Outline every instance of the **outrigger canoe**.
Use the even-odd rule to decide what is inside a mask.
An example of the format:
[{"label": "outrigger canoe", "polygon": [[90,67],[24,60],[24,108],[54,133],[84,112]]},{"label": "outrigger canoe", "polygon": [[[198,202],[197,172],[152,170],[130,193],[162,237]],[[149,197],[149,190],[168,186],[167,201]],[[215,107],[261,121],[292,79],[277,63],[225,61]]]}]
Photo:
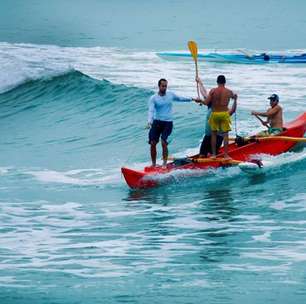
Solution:
[{"label": "outrigger canoe", "polygon": [[[203,53],[199,52],[196,57],[200,60],[204,60],[210,62],[232,63],[253,64],[278,63],[290,63],[295,64],[306,63],[306,54],[294,54],[290,55],[274,54],[268,54],[264,53],[260,54],[246,54],[246,52],[241,54],[237,53],[232,53],[228,54],[224,53]],[[192,55],[187,52],[158,52],[157,55],[162,58],[167,60],[186,59],[190,58]]]},{"label": "outrigger canoe", "polygon": [[222,159],[222,147],[220,153],[215,159],[209,158],[201,158],[197,155],[168,163],[166,168],[158,167],[146,167],[142,170],[136,170],[124,167],[120,168],[122,173],[128,186],[132,188],[151,188],[160,185],[162,178],[158,177],[168,176],[180,170],[206,170],[212,168],[217,168],[237,165],[246,162],[253,162],[254,156],[259,154],[278,155],[288,151],[296,144],[296,140],[293,138],[303,138],[306,131],[306,112],[305,112],[294,120],[288,123],[284,127],[284,131],[277,136],[269,138],[265,138],[265,140],[255,140],[243,145],[237,142],[229,144],[229,154],[231,160]]}]

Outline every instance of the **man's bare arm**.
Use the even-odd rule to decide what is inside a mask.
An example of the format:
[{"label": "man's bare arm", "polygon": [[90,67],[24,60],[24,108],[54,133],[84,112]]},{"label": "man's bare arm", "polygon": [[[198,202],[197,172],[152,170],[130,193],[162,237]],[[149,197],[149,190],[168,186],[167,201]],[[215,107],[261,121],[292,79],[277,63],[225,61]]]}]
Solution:
[{"label": "man's bare arm", "polygon": [[203,100],[203,101],[202,103],[206,105],[209,105],[212,101],[214,90],[215,89],[211,89],[211,91],[209,93],[207,98]]},{"label": "man's bare arm", "polygon": [[204,99],[207,98],[208,94],[206,89],[203,84],[203,83],[199,77],[197,77],[196,80],[197,84],[198,83],[200,91]]},{"label": "man's bare arm", "polygon": [[280,110],[279,106],[274,106],[276,107],[272,108],[265,112],[262,112],[252,111],[252,115],[262,116],[263,117],[267,117],[269,118],[273,116]]},{"label": "man's bare arm", "polygon": [[229,109],[229,114],[232,115],[236,112],[237,106],[237,94],[235,99],[234,97],[234,101],[232,106],[230,110]]}]

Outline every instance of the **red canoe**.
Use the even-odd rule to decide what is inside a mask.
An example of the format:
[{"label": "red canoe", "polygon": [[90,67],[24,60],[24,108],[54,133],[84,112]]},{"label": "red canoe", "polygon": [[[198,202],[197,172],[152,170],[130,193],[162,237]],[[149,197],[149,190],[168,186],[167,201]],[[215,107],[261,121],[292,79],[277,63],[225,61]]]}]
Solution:
[{"label": "red canoe", "polygon": [[[294,141],[285,140],[281,139],[277,140],[274,137],[274,140],[256,141],[239,147],[236,143],[229,144],[229,155],[233,159],[229,161],[219,157],[213,160],[209,158],[205,159],[197,159],[195,156],[187,162],[175,162],[168,163],[166,168],[158,167],[145,167],[143,171],[139,171],[123,167],[121,169],[123,175],[128,185],[132,188],[151,188],[159,185],[161,180],[157,177],[167,176],[176,170],[199,170],[211,168],[215,168],[233,165],[242,161],[249,161],[253,155],[262,154],[277,155],[286,152],[292,148],[297,143]],[[289,137],[303,137],[306,130],[306,112],[293,121],[286,124],[285,126],[285,130],[279,135]]]}]

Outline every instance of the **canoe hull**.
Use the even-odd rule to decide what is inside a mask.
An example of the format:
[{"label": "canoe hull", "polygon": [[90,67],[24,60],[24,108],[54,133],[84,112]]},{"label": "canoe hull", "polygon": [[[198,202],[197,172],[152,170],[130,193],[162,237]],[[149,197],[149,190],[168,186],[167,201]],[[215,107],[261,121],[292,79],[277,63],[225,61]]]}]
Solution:
[{"label": "canoe hull", "polygon": [[[190,162],[178,165],[174,162],[169,163],[166,168],[158,167],[155,168],[149,167],[144,168],[144,170],[140,171],[124,167],[120,169],[129,187],[134,188],[150,188],[158,186],[161,180],[157,177],[167,176],[177,170],[204,170],[210,168],[216,168],[230,166],[234,165],[240,161],[243,162],[247,162],[251,160],[254,155],[259,154],[278,155],[288,151],[297,143],[292,141],[286,141],[281,139],[279,140],[263,141],[253,142],[243,146],[239,147],[234,143],[229,145],[229,154],[233,161],[226,161],[219,156],[216,160],[208,159],[201,162]],[[306,112],[305,112],[295,120],[285,125],[285,131],[279,134],[283,136],[294,137],[303,137],[306,131]],[[222,150],[221,148],[220,154],[222,154]]]}]

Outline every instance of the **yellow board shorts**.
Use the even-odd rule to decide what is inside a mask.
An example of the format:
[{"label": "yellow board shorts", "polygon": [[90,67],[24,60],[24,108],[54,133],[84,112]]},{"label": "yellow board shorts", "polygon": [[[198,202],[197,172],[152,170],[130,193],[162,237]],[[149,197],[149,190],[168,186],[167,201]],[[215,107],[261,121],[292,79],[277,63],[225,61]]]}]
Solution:
[{"label": "yellow board shorts", "polygon": [[231,130],[231,119],[229,114],[226,110],[226,112],[212,112],[208,121],[212,131],[225,132],[227,132]]}]

